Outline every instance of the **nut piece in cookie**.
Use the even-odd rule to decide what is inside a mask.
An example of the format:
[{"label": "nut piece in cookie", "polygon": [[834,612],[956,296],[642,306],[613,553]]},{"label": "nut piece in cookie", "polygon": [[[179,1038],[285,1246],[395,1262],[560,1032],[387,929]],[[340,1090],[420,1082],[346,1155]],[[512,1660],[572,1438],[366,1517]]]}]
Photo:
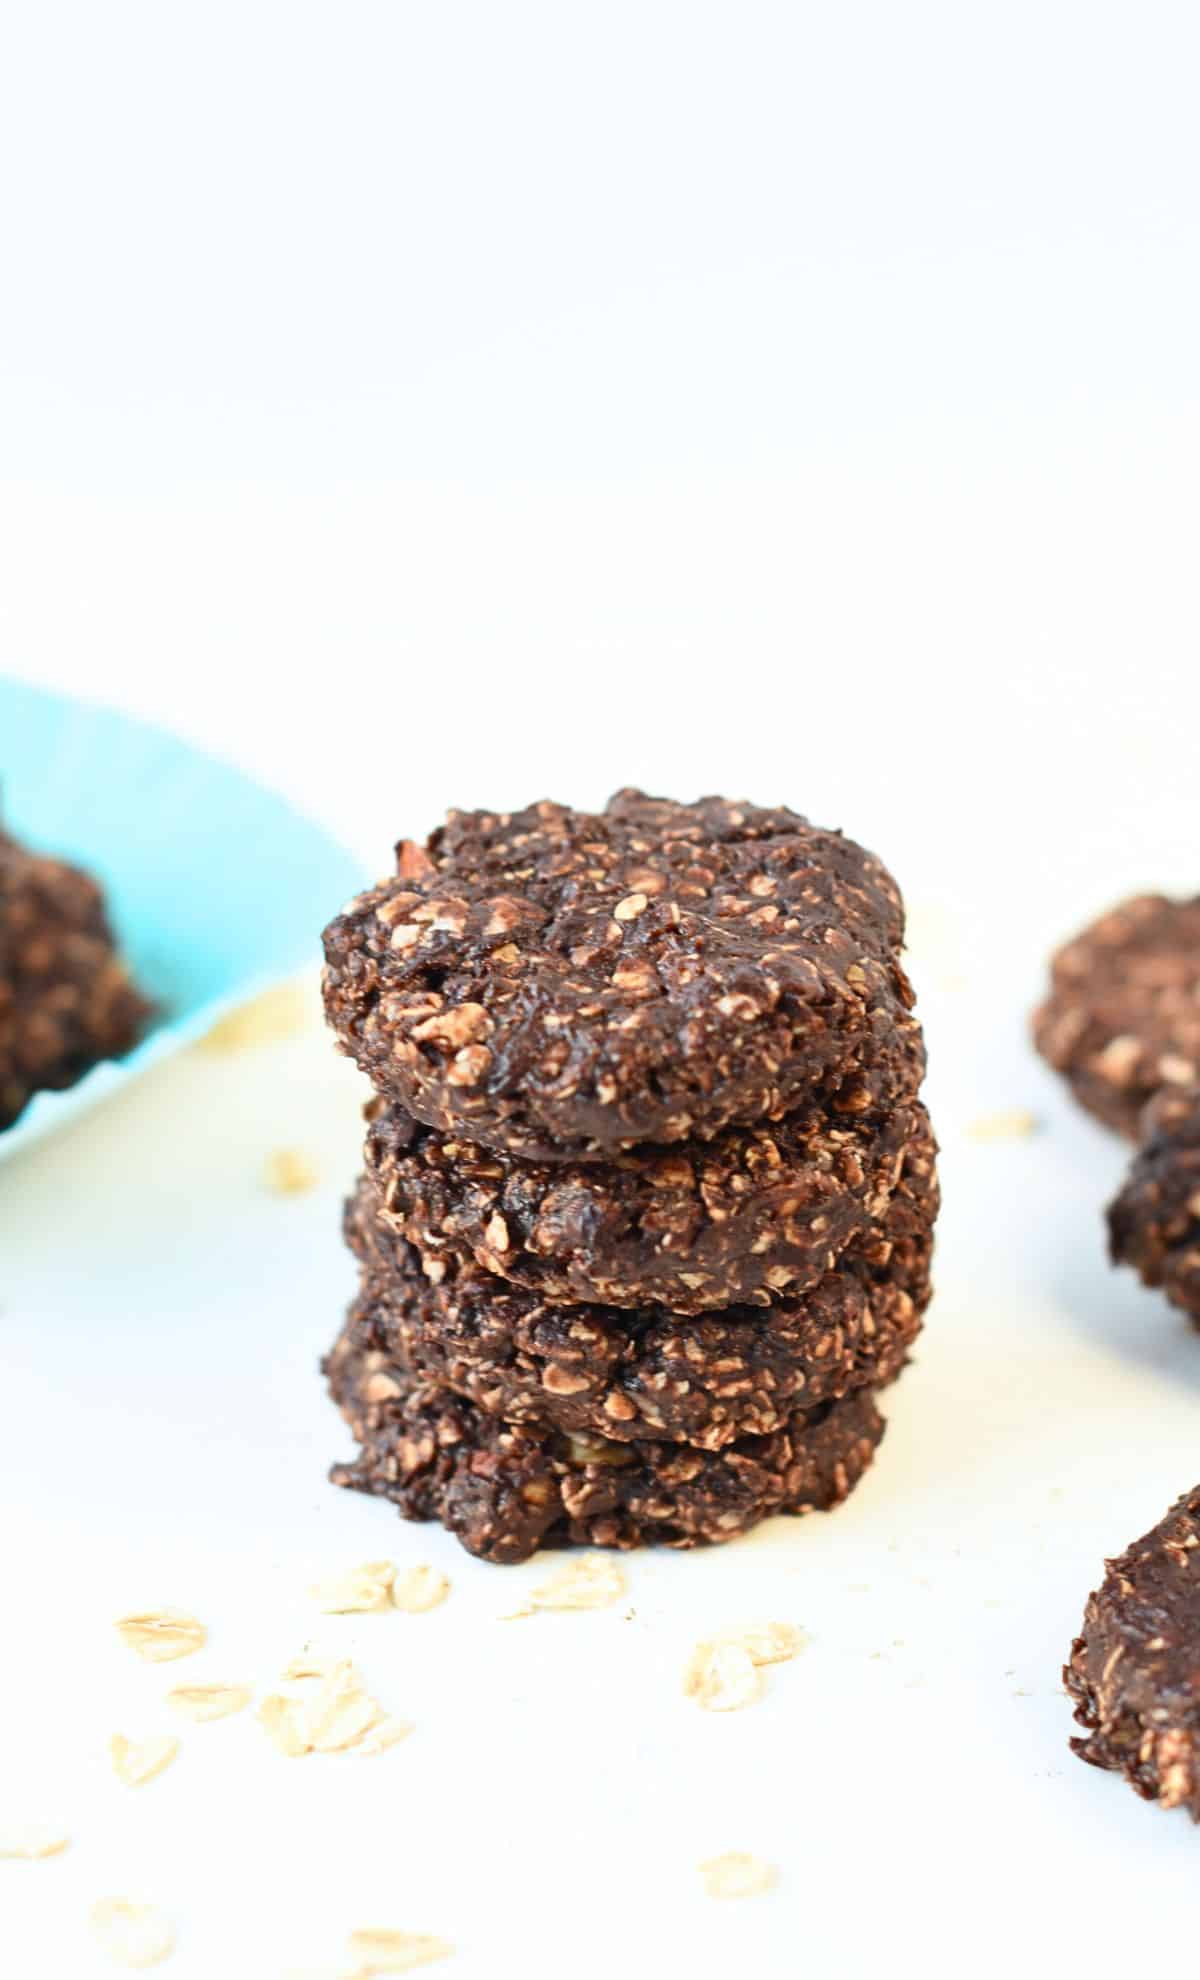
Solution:
[{"label": "nut piece in cookie", "polygon": [[0,831],[0,1131],[13,1124],[36,1092],[69,1088],[99,1061],[128,1052],[144,1029],[152,1009],[133,986],[115,950],[99,887],[88,875],[63,862],[33,854]]},{"label": "nut piece in cookie", "polygon": [[904,918],[896,885],[879,861],[839,833],[817,829],[797,814],[709,798],[686,806],[626,791],[593,816],[548,801],[514,814],[454,813],[424,848],[402,845],[396,875],[357,898],[325,931],[324,1005],[340,1042],[382,1092],[427,1125],[460,1133],[485,1146],[545,1161],[596,1159],[638,1143],[710,1138],[727,1125],[776,1119],[821,1088],[834,1112],[852,1116],[912,1099],[924,1069],[910,986],[898,961]]},{"label": "nut piece in cookie", "polygon": [[1078,1720],[1091,1736],[1071,1740],[1073,1751],[1091,1764],[1122,1773],[1137,1793],[1165,1808],[1183,1807],[1200,1822],[1200,1486],[1180,1499],[1159,1525],[1110,1563],[1102,1586],[1088,1600],[1081,1635],[1076,1639],[1063,1677]]},{"label": "nut piece in cookie", "polygon": [[1149,1287],[1162,1288],[1168,1299],[1200,1326],[1200,1088],[1166,1088],[1150,1102],[1142,1118],[1143,1145],[1132,1163],[1123,1187],[1107,1211],[1113,1263],[1131,1265]]},{"label": "nut piece in cookie", "polygon": [[1200,899],[1176,900],[1148,894],[1119,905],[1074,938],[1052,958],[1052,991],[1033,1017],[1033,1037],[1041,1055],[1066,1078],[1080,1103],[1109,1126],[1137,1139],[1142,1108],[1162,1088],[1200,1083]]}]

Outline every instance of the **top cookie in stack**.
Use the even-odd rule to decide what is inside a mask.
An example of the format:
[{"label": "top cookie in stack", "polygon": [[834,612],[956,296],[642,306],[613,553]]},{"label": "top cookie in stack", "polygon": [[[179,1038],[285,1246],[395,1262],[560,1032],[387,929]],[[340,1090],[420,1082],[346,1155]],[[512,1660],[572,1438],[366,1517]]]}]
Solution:
[{"label": "top cookie in stack", "polygon": [[625,790],[598,817],[546,802],[515,814],[453,813],[427,846],[400,845],[397,875],[360,897],[326,932],[326,1009],[338,1037],[383,1094],[400,1101],[417,1119],[508,1153],[542,1160],[599,1159],[638,1143],[710,1137],[726,1125],[775,1119],[819,1094],[840,1114],[862,1113],[914,1094],[923,1060],[910,987],[898,962],[904,913],[895,884],[880,862],[838,833],[820,831],[792,813],[709,799],[683,806]]},{"label": "top cookie in stack", "polygon": [[[379,1095],[349,1226],[364,1286],[330,1364],[334,1388],[365,1449],[345,1480],[384,1493],[418,1516],[438,1513],[478,1550],[507,1559],[499,1503],[519,1471],[526,1505],[531,1464],[547,1495],[538,1539],[722,1538],[770,1510],[833,1502],[854,1482],[882,1429],[866,1393],[896,1373],[928,1297],[927,1263],[937,1199],[928,1122],[917,1099],[925,1052],[902,965],[903,909],[894,881],[872,854],[792,813],[710,798],[687,806],[623,791],[597,816],[546,802],[515,814],[453,813],[425,847],[402,843],[394,876],[359,897],[326,930],[325,1008],[343,1047],[369,1075]],[[563,1366],[572,1314],[578,1339],[604,1340],[607,1450],[579,1449],[561,1398],[588,1378]],[[675,1491],[662,1482],[696,1420],[727,1463],[770,1470],[772,1480],[731,1513],[727,1477]],[[710,1390],[730,1368],[730,1342],[746,1341],[746,1379],[779,1387],[774,1409],[664,1408],[663,1389]],[[862,1352],[829,1343],[840,1375],[804,1408],[817,1313],[845,1312],[850,1285]],[[670,1371],[655,1360],[658,1395],[613,1381],[613,1362],[639,1365],[672,1316],[699,1316],[694,1329],[670,1325]],[[760,1419],[791,1442],[779,1452],[737,1428]],[[818,1490],[809,1457],[818,1434],[829,1461]],[[802,1335],[809,1358],[781,1368]],[[498,1481],[482,1509],[477,1480]]]}]

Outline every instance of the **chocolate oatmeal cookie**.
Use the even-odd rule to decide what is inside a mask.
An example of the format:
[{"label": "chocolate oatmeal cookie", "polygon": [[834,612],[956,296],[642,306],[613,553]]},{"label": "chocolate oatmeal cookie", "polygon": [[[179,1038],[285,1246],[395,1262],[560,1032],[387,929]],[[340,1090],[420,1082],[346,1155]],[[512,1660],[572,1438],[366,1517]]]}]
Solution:
[{"label": "chocolate oatmeal cookie", "polygon": [[880,1388],[900,1374],[929,1302],[932,1231],[939,1204],[934,1135],[920,1107],[884,1216],[853,1241],[831,1271],[803,1294],[779,1298],[768,1310],[738,1305],[686,1319],[655,1305],[626,1310],[589,1302],[566,1307],[499,1279],[464,1254],[422,1255],[396,1232],[368,1176],[347,1206],[344,1235],[363,1268],[363,1289],[355,1313],[375,1346],[427,1378],[459,1391],[493,1414],[547,1422],[616,1439],[661,1436],[717,1449],[738,1436],[771,1432],[800,1404],[812,1405],[864,1386]]},{"label": "chocolate oatmeal cookie", "polygon": [[795,814],[711,798],[685,806],[626,791],[595,816],[547,802],[515,814],[453,813],[425,847],[401,845],[397,875],[357,898],[326,930],[325,1004],[338,1040],[383,1092],[424,1123],[536,1161],[595,1159],[640,1142],[710,1138],[729,1124],[768,1121],[817,1096],[834,1113],[850,1117],[911,1099],[924,1068],[909,984],[898,961],[904,918],[896,886],[878,860],[838,833],[820,830]]},{"label": "chocolate oatmeal cookie", "polygon": [[1087,1600],[1082,1633],[1074,1643],[1063,1679],[1075,1706],[1075,1718],[1091,1735],[1071,1740],[1073,1751],[1093,1765],[1123,1773],[1136,1792],[1166,1808],[1184,1807],[1200,1822],[1200,1486],[1180,1499],[1160,1524],[1109,1564],[1102,1587]]},{"label": "chocolate oatmeal cookie", "polygon": [[543,1545],[573,1542],[622,1548],[651,1543],[685,1547],[731,1539],[771,1514],[827,1509],[847,1496],[869,1465],[885,1428],[868,1391],[795,1414],[772,1436],[745,1438],[717,1453],[657,1442],[618,1443],[527,1424],[507,1424],[436,1384],[403,1377],[383,1355],[360,1344],[351,1325],[341,1336],[326,1364],[331,1390],[362,1450],[355,1462],[333,1468],[333,1482],[392,1500],[407,1519],[438,1519],[474,1554],[496,1562],[520,1562]]},{"label": "chocolate oatmeal cookie", "polygon": [[911,1144],[929,1132],[920,1104],[902,1106],[886,1117],[833,1115],[801,1109],[770,1126],[728,1128],[711,1140],[638,1147],[603,1162],[542,1163],[525,1161],[425,1126],[396,1104],[374,1104],[366,1137],[365,1162],[387,1220],[428,1259],[469,1260],[552,1303],[589,1302],[625,1307],[659,1304],[683,1314],[740,1304],[767,1305],[805,1291],[829,1272],[850,1243],[884,1216]]},{"label": "chocolate oatmeal cookie", "polygon": [[1122,1189],[1107,1211],[1112,1261],[1133,1267],[1147,1286],[1163,1288],[1168,1299],[1200,1325],[1200,1088],[1167,1087],[1149,1103],[1142,1120],[1143,1144],[1130,1169]]},{"label": "chocolate oatmeal cookie", "polygon": [[1033,1019],[1036,1048],[1068,1081],[1082,1105],[1116,1130],[1135,1139],[1143,1106],[1162,1087],[1200,1083],[1200,898],[1181,901],[1148,894],[1119,905],[1072,940],[1052,960],[1052,991]]},{"label": "chocolate oatmeal cookie", "polygon": [[115,951],[100,889],[88,875],[63,862],[33,854],[0,831],[0,1131],[14,1123],[36,1091],[67,1089],[100,1060],[121,1055],[133,1046],[145,1026],[151,1009],[133,986]]},{"label": "chocolate oatmeal cookie", "polygon": [[497,1280],[470,1262],[449,1265],[436,1285],[424,1276],[415,1249],[381,1229],[366,1186],[347,1208],[350,1247],[365,1258],[362,1288],[350,1314],[354,1339],[400,1369],[462,1394],[488,1414],[621,1441],[658,1437],[716,1451],[744,1436],[767,1434],[784,1426],[795,1409],[834,1400],[857,1388],[883,1388],[901,1372],[929,1301],[929,1237],[908,1242],[894,1258],[874,1266],[851,1255],[799,1300],[770,1312],[744,1307],[682,1320],[657,1308],[628,1311],[587,1305],[565,1308]]}]

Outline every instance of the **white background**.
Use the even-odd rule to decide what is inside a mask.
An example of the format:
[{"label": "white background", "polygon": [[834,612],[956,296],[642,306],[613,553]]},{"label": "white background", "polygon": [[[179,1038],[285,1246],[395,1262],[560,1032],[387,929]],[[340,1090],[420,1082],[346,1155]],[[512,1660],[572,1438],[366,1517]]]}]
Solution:
[{"label": "white background", "polygon": [[[91,1897],[132,1884],[175,1907],[180,1980],[312,1964],[318,1934],[374,1919],[447,1934],[467,1974],[679,1966],[855,1975],[904,1959],[937,1976],[1073,1958],[1096,1974],[1167,1963],[1192,1929],[1195,1836],[1069,1759],[1057,1670],[1098,1565],[1194,1480],[1200,1351],[1163,1305],[1105,1272],[1097,1214],[1122,1154],[1074,1116],[1023,1042],[1047,946],[1124,890],[1196,886],[1199,29],[1187,5],[260,5],[12,9],[0,62],[0,669],[119,702],[219,749],[294,796],[382,868],[395,835],[426,830],[445,805],[601,798],[618,783],[786,800],[882,850],[910,895],[947,1185],[938,1301],[876,1472],[847,1509],[715,1555],[634,1562],[634,1626],[603,1616],[497,1626],[511,1582],[320,1483],[342,1440],[311,1372],[347,1288],[335,1204],[354,1164],[354,1085],[315,1036],[247,1062],[184,1061],[3,1176],[7,1643],[28,1699],[25,1763],[78,1812],[78,1848],[55,1865],[0,1867],[22,1977],[92,1972],[76,1923]],[[354,1642],[421,1731],[373,1774],[261,1755],[250,1722],[197,1731],[174,1774],[131,1798],[74,1761],[146,1701],[104,1633],[120,1606],[171,1594],[214,1620],[213,1673],[264,1677],[303,1640],[310,1571],[385,1552],[452,1563],[455,1598],[391,1649],[365,1629]],[[805,1621],[815,1644],[752,1715],[705,1721],[675,1698],[676,1664],[694,1633],[749,1608]],[[719,1911],[695,1892],[697,1856],[755,1848],[782,1866],[777,1895]],[[283,1206],[256,1189],[262,1150],[287,1141],[318,1153],[321,1193]],[[980,1148],[963,1131],[976,1112],[1030,1103],[1047,1126],[1032,1142]]]}]

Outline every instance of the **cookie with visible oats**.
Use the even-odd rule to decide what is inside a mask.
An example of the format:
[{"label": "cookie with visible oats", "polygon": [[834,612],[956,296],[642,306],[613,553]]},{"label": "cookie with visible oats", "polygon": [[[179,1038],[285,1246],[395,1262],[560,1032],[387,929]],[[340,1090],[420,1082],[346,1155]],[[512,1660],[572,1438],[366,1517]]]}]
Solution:
[{"label": "cookie with visible oats", "polygon": [[878,860],[838,832],[819,830],[797,814],[710,798],[683,805],[624,790],[593,816],[549,801],[512,814],[454,812],[424,847],[401,844],[396,875],[358,897],[325,930],[324,1007],[339,1041],[383,1093],[427,1124],[521,1156],[544,1161],[591,1160],[640,1143],[711,1137],[730,1124],[770,1121],[809,1101],[850,1117],[912,1098],[925,1065],[909,984],[899,962],[904,914],[895,883]]},{"label": "cookie with visible oats", "polygon": [[1200,1083],[1200,898],[1177,900],[1149,894],[1122,903],[1080,933],[1053,957],[1051,994],[1034,1015],[1033,1032],[1038,1050],[1067,1080],[1080,1103],[1104,1123],[1131,1138],[1137,1138],[1142,1109],[1160,1088]]},{"label": "cookie with visible oats", "polygon": [[767,1310],[738,1306],[684,1318],[654,1306],[624,1310],[593,1303],[566,1307],[498,1279],[467,1257],[422,1258],[383,1218],[375,1187],[365,1177],[347,1207],[346,1240],[363,1266],[363,1283],[349,1322],[356,1342],[405,1371],[456,1391],[490,1414],[623,1441],[656,1436],[717,1450],[743,1436],[768,1434],[782,1427],[798,1407],[812,1407],[862,1387],[880,1388],[896,1378],[906,1361],[930,1297],[929,1267],[937,1192],[932,1136],[926,1126],[881,1223],[854,1243],[816,1286]]},{"label": "cookie with visible oats", "polygon": [[1133,1267],[1147,1286],[1158,1288],[1200,1328],[1200,1088],[1167,1087],[1149,1104],[1142,1118],[1143,1145],[1132,1163],[1123,1187],[1107,1212],[1113,1262]]},{"label": "cookie with visible oats", "polygon": [[14,1123],[36,1092],[70,1088],[98,1062],[130,1051],[145,1027],[151,1011],[116,954],[100,888],[87,874],[61,861],[33,854],[0,830],[0,1131]]},{"label": "cookie with visible oats", "polygon": [[1103,1584],[1088,1600],[1081,1634],[1075,1641],[1063,1677],[1078,1720],[1090,1736],[1071,1740],[1073,1750],[1092,1765],[1122,1773],[1138,1794],[1168,1809],[1182,1806],[1200,1822],[1200,1491],[1198,1487],[1178,1500],[1161,1523],[1108,1564]]},{"label": "cookie with visible oats", "polygon": [[771,1514],[830,1509],[849,1494],[870,1464],[885,1427],[869,1390],[792,1415],[774,1435],[743,1438],[717,1453],[654,1441],[624,1442],[568,1434],[531,1423],[507,1423],[436,1384],[403,1375],[380,1353],[362,1345],[350,1324],[325,1364],[332,1392],[361,1448],[357,1461],[333,1467],[332,1482],[391,1500],[406,1519],[439,1519],[470,1552],[496,1562],[520,1562],[545,1545],[580,1543],[625,1549],[646,1543],[686,1547],[730,1540]]},{"label": "cookie with visible oats", "polygon": [[743,1303],[768,1307],[818,1284],[852,1242],[884,1217],[910,1145],[927,1127],[923,1109],[912,1103],[884,1116],[847,1116],[802,1109],[769,1126],[728,1128],[710,1140],[636,1147],[602,1162],[545,1163],[523,1160],[420,1124],[401,1107],[377,1102],[371,1110],[364,1159],[386,1221],[417,1247],[426,1263],[468,1260],[552,1303],[592,1302],[632,1308],[652,1303],[686,1314]]}]

